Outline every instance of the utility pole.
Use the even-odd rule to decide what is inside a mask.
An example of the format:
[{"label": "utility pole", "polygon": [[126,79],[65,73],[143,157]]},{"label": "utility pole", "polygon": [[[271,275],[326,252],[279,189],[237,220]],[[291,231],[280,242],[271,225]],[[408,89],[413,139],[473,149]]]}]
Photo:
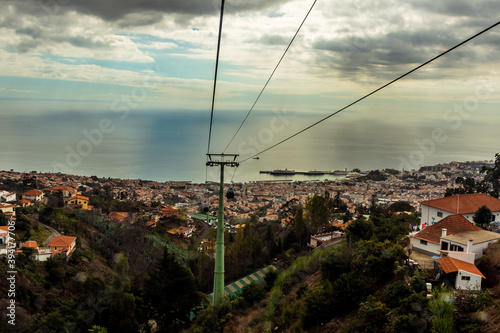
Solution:
[{"label": "utility pole", "polygon": [[[240,165],[235,159],[240,155],[234,154],[207,154],[208,160],[206,164],[208,166],[220,166],[220,179],[219,202],[218,220],[216,242],[216,250],[213,294],[214,304],[218,304],[223,299],[225,294],[224,291],[224,166],[236,167]],[[218,158],[216,160],[212,158]]]}]

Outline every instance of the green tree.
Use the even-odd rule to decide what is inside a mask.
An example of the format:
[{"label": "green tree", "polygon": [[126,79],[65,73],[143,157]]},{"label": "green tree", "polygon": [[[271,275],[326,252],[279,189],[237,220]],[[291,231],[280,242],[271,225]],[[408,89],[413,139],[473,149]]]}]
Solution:
[{"label": "green tree", "polygon": [[400,305],[401,301],[411,295],[411,292],[408,287],[407,284],[402,281],[397,281],[387,287],[386,294],[386,302],[389,307],[394,308]]},{"label": "green tree", "polygon": [[135,302],[136,301],[135,297],[131,292],[131,284],[129,276],[129,267],[128,258],[121,252],[116,259],[115,272],[111,282],[112,287],[113,297],[109,305],[102,315],[103,321],[107,322],[107,326],[113,331],[120,332],[137,332],[138,328],[138,323],[135,314],[136,307]]},{"label": "green tree", "polygon": [[429,304],[430,310],[432,315],[431,320],[433,332],[440,333],[448,333],[452,332],[453,328],[453,323],[456,310],[453,304],[449,298],[450,298],[445,289],[433,289],[433,298]]},{"label": "green tree", "polygon": [[344,215],[343,216],[343,221],[344,223],[348,223],[352,218],[353,217],[352,213],[348,210],[346,210]]},{"label": "green tree", "polygon": [[415,211],[415,209],[409,202],[405,201],[399,201],[395,202],[389,206],[390,211],[395,212],[411,212]]},{"label": "green tree", "polygon": [[370,213],[374,213],[376,206],[377,201],[377,197],[376,194],[374,194],[371,196],[371,200]]},{"label": "green tree", "polygon": [[313,197],[308,197],[306,201],[306,207],[309,224],[312,233],[320,232],[322,228],[327,226],[328,224],[332,209],[332,201],[329,192],[325,191],[323,196],[315,194]]},{"label": "green tree", "polygon": [[337,191],[332,203],[333,208],[334,212],[344,213],[347,209],[347,205],[342,201],[341,196],[341,192],[339,191]]},{"label": "green tree", "polygon": [[382,303],[381,301],[377,301],[374,297],[368,297],[367,301],[360,304],[358,313],[362,323],[365,332],[380,332],[385,324],[388,320],[389,316],[388,315],[390,311],[386,304]]},{"label": "green tree", "polygon": [[0,213],[0,226],[6,226],[8,222],[8,219],[7,218],[1,210]]},{"label": "green tree", "polygon": [[154,312],[150,316],[157,320],[159,327],[162,332],[167,332],[173,329],[178,322],[184,323],[189,322],[189,317],[192,309],[199,305],[201,301],[201,296],[198,290],[195,278],[191,271],[172,253],[165,247],[163,257],[157,264],[145,285],[146,297],[150,304]]},{"label": "green tree", "polygon": [[93,325],[88,331],[88,333],[108,333],[108,330],[104,327],[99,326],[97,325]]},{"label": "green tree", "polygon": [[303,208],[302,204],[299,204],[296,211],[294,218],[294,233],[300,245],[303,246],[307,243],[308,233],[307,227],[303,216]]},{"label": "green tree", "polygon": [[265,245],[267,248],[269,258],[273,258],[278,254],[277,249],[277,245],[274,232],[273,227],[271,223],[268,223],[265,236],[264,237]]},{"label": "green tree", "polygon": [[476,211],[473,217],[473,220],[475,224],[484,229],[485,229],[490,225],[493,216],[490,209],[487,206],[483,205]]},{"label": "green tree", "polygon": [[365,218],[361,218],[354,221],[354,222],[347,226],[346,231],[348,239],[352,242],[356,242],[360,240],[368,240],[374,235],[375,227],[372,221],[364,219]]},{"label": "green tree", "polygon": [[486,174],[483,180],[484,184],[484,192],[489,194],[497,198],[500,196],[500,154],[496,152],[495,157],[495,161],[493,166],[489,167],[483,166],[482,172]]}]

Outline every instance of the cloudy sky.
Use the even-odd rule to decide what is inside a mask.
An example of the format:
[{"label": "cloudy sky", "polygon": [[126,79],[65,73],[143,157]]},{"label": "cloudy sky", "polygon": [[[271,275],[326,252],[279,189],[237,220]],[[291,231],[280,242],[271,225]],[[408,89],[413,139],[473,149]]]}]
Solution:
[{"label": "cloudy sky", "polygon": [[[102,112],[130,110],[150,110],[156,112],[210,110],[220,6],[220,0],[1,0],[0,27],[0,114],[29,115],[47,112]],[[254,111],[284,110],[323,117],[500,20],[500,1],[424,0],[385,0],[363,1],[319,0]],[[416,127],[432,119],[458,126],[458,121],[468,121],[477,129],[493,120],[500,104],[500,26],[492,30],[353,108],[351,120],[369,119],[387,126],[396,126],[403,122],[414,122]],[[216,106],[216,112],[240,113],[235,119],[243,119],[313,2],[309,0],[226,0]],[[452,109],[457,105],[465,106],[467,112]]]}]

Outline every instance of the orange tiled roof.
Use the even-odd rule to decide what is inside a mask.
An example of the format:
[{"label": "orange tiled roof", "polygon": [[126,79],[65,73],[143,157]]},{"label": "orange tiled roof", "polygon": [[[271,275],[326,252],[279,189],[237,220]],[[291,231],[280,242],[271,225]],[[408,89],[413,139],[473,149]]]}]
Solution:
[{"label": "orange tiled roof", "polygon": [[33,190],[31,190],[26,192],[21,195],[25,196],[23,195],[32,196],[39,196],[43,194],[43,192],[35,189]]},{"label": "orange tiled roof", "polygon": [[58,185],[60,186],[55,186],[51,188],[50,187],[50,191],[56,191],[61,190],[61,191],[65,190],[71,192],[78,192],[74,188],[62,185]]},{"label": "orange tiled roof", "polygon": [[443,270],[446,274],[454,272],[458,272],[459,270],[471,273],[485,278],[485,277],[474,264],[469,263],[464,261],[452,258],[448,256],[448,257],[439,258],[437,261]]},{"label": "orange tiled roof", "polygon": [[6,226],[0,226],[0,231],[3,231],[7,233],[9,232],[8,228],[10,227]]},{"label": "orange tiled roof", "polygon": [[443,227],[447,229],[447,236],[452,235],[458,234],[471,231],[482,230],[480,227],[474,225],[461,215],[450,215],[441,220],[437,223],[429,226],[425,228],[421,231],[415,235],[413,237],[427,241],[437,244],[441,244],[440,243],[441,236]]},{"label": "orange tiled roof", "polygon": [[21,247],[33,248],[38,249],[38,246],[36,241],[28,241],[23,243],[22,243]]},{"label": "orange tiled roof", "polygon": [[165,211],[174,212],[174,211],[176,212],[180,210],[174,207],[170,206],[169,207],[163,208],[160,210]]},{"label": "orange tiled roof", "polygon": [[466,214],[475,213],[481,206],[485,205],[492,211],[500,211],[500,200],[491,196],[481,193],[476,194],[464,194],[446,197],[438,199],[425,201],[421,202],[421,204],[457,214]]},{"label": "orange tiled roof", "polygon": [[22,204],[25,203],[31,203],[31,201],[27,199],[20,199],[18,202]]},{"label": "orange tiled roof", "polygon": [[89,199],[89,198],[84,196],[78,195],[71,197],[67,200],[77,199],[84,200],[88,201]]},{"label": "orange tiled roof", "polygon": [[115,220],[121,221],[122,220],[126,220],[128,217],[128,213],[126,212],[110,212],[107,217],[110,219]]},{"label": "orange tiled roof", "polygon": [[62,246],[70,246],[76,239],[76,237],[68,236],[58,236],[60,237],[55,237],[48,245],[49,247]]},{"label": "orange tiled roof", "polygon": [[0,203],[0,208],[4,208],[15,207],[15,205],[11,204],[4,204]]}]

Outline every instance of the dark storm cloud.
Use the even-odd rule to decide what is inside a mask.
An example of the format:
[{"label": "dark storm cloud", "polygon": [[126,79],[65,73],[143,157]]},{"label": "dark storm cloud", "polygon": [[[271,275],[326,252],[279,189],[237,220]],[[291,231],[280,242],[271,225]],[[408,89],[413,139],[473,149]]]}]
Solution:
[{"label": "dark storm cloud", "polygon": [[[389,78],[408,70],[434,57],[468,38],[471,34],[452,27],[445,27],[441,28],[429,29],[428,28],[416,31],[410,31],[400,30],[376,36],[353,36],[327,40],[318,38],[313,44],[313,48],[319,51],[317,61],[323,65],[339,71],[341,76],[352,78],[361,73],[366,76]],[[441,59],[433,63],[434,67],[448,68],[465,66],[469,62],[481,59],[481,54],[473,47],[473,43],[484,44],[499,49],[500,34],[493,33],[480,38],[469,44],[455,50],[447,55],[445,60]]]},{"label": "dark storm cloud", "polygon": [[491,16],[492,13],[497,13],[500,8],[500,3],[496,0],[467,1],[447,0],[420,0],[418,1],[413,1],[411,5],[413,8],[427,12],[434,13],[439,13],[444,15],[464,17],[470,17],[483,18]]},{"label": "dark storm cloud", "polygon": [[[51,1],[29,0],[22,1],[14,0],[7,0],[3,2],[12,5],[18,9],[21,13],[37,14],[56,15],[72,10],[82,13],[96,16],[108,21],[116,21],[130,14],[136,14],[153,15],[152,19],[159,19],[151,13],[164,13],[195,17],[219,13],[221,0],[55,0]],[[254,0],[250,1],[236,0],[226,0],[225,7],[228,12],[232,12],[253,10],[257,10],[277,5],[290,0],[276,0],[272,1],[264,0]],[[139,21],[140,25],[144,24],[144,21]]]}]

